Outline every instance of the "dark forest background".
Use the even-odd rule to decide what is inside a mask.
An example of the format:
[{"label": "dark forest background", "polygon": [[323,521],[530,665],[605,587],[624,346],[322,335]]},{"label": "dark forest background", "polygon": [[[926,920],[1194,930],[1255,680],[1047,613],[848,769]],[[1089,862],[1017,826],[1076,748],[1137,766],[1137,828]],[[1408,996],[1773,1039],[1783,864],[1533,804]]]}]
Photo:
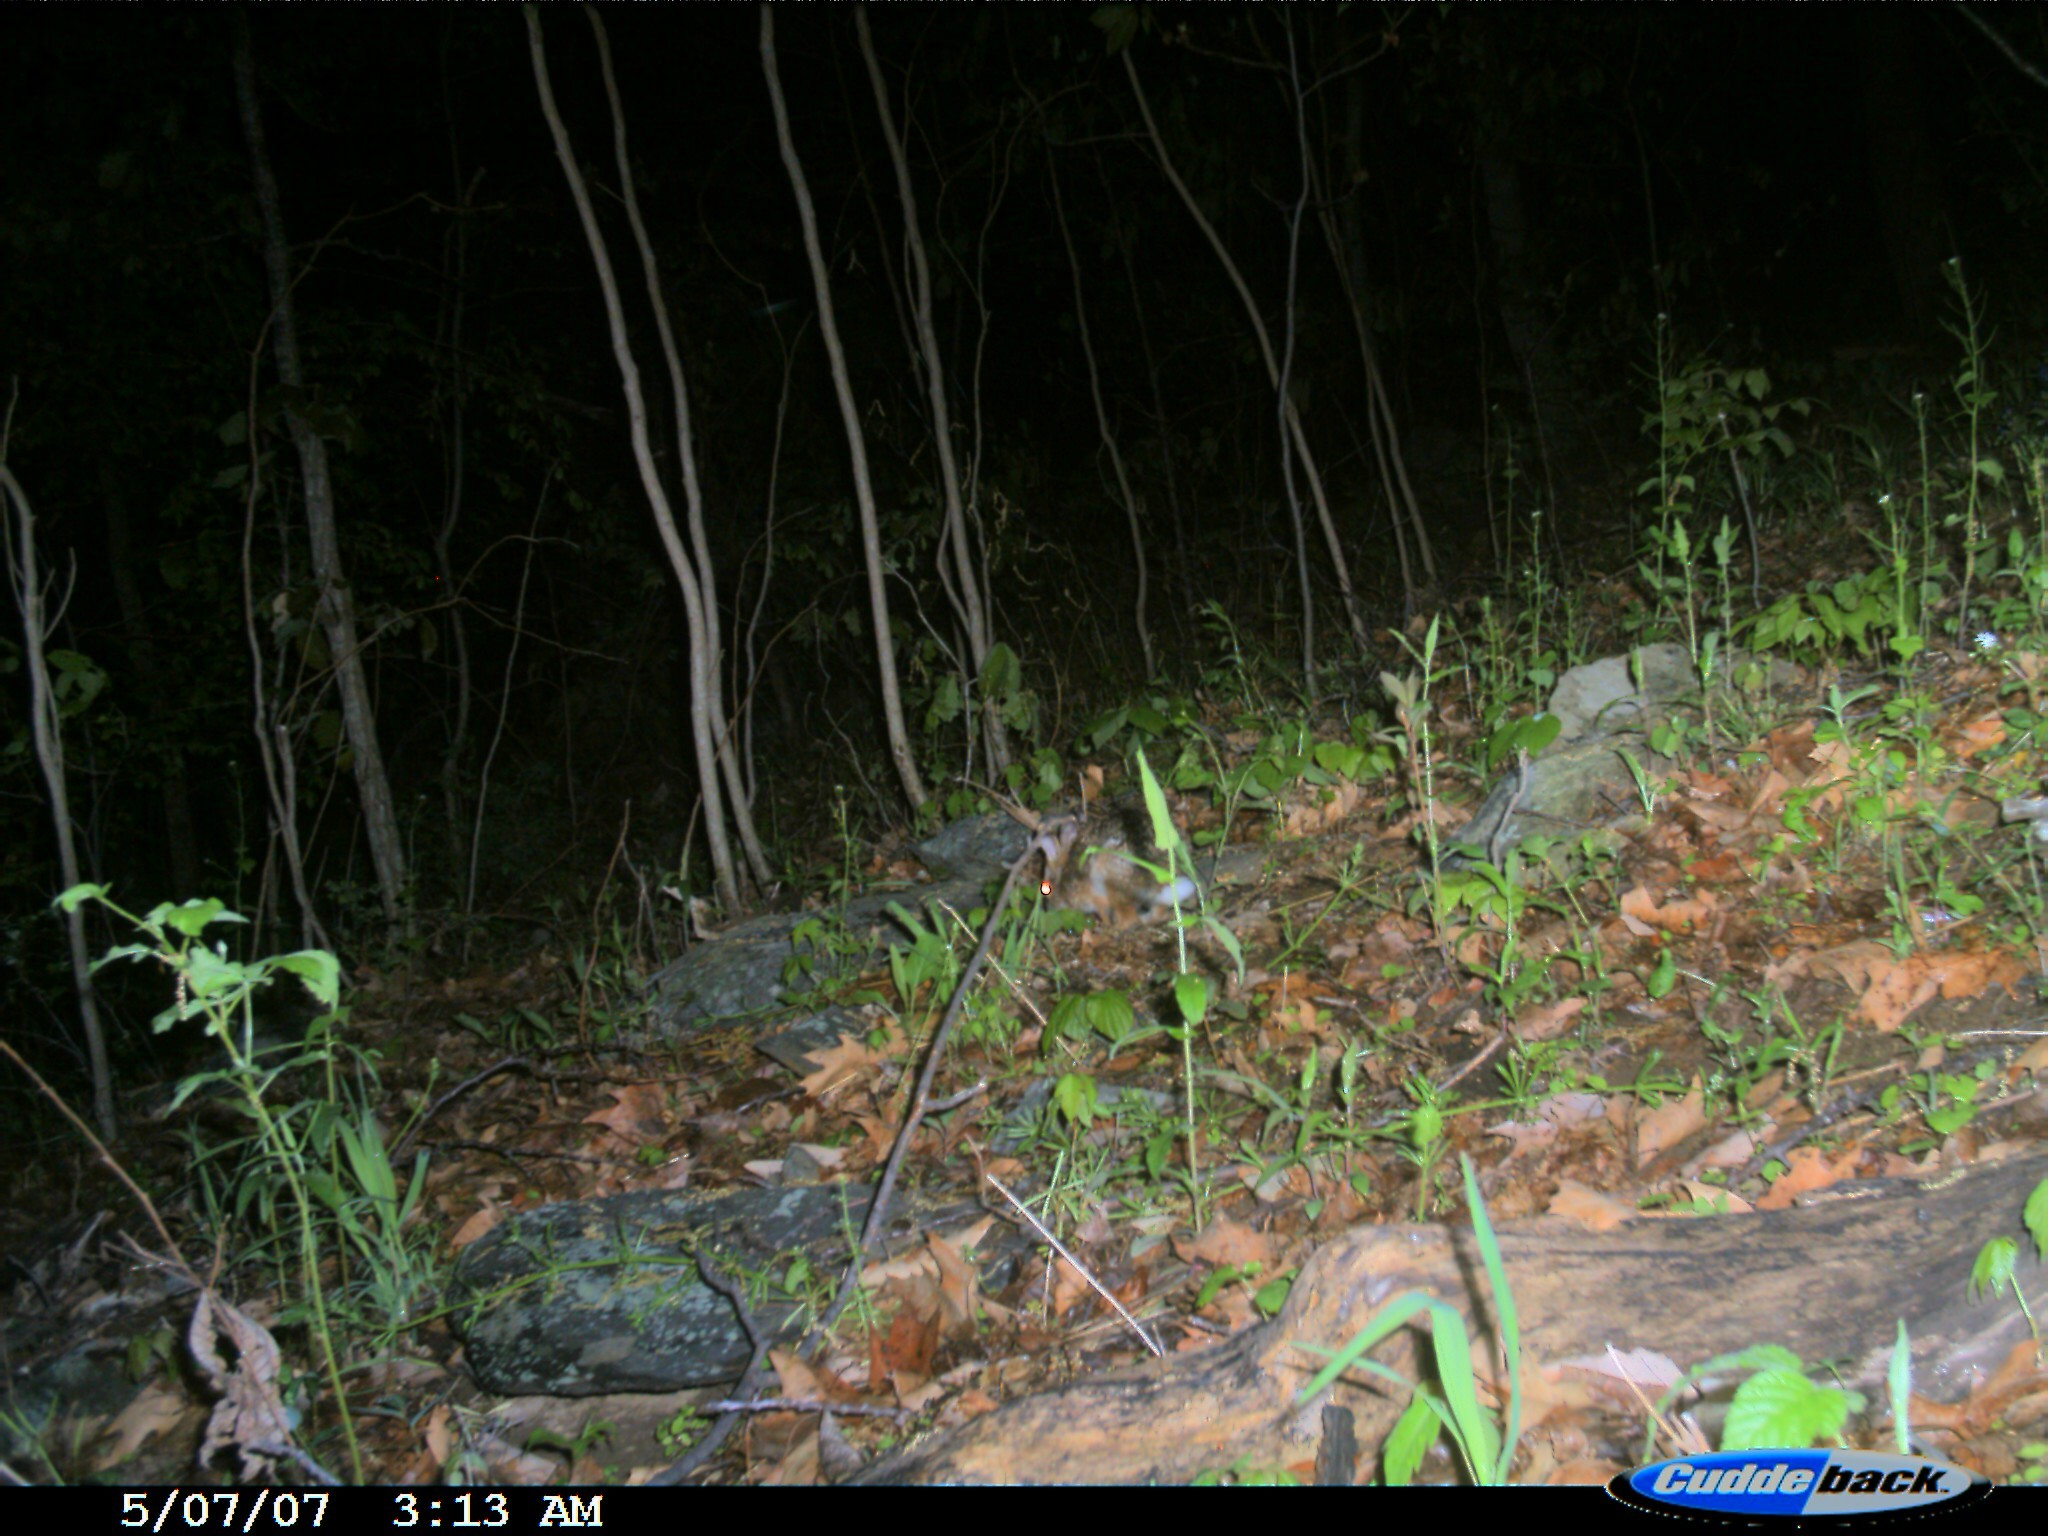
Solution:
[{"label": "dark forest background", "polygon": [[[930,804],[915,807],[890,761],[848,447],[750,8],[672,5],[605,10],[635,183],[687,383],[730,722],[773,880],[741,870],[742,902],[820,882],[856,841],[952,810],[966,778],[1045,795],[1084,723],[1114,703],[1187,694],[1224,669],[1262,668],[1296,699],[1366,706],[1402,624],[1482,595],[1523,603],[1532,551],[1568,581],[1629,566],[1654,467],[1658,378],[1705,364],[1768,370],[1770,398],[1812,400],[1805,434],[1871,421],[1911,437],[1914,395],[1956,372],[1957,272],[1988,303],[2009,411],[2041,395],[2047,95],[2040,11],[1913,7],[883,7],[868,18],[916,194],[951,429],[997,665],[973,667],[941,560],[944,493],[914,327],[904,213],[851,11],[807,6],[776,15],[781,82],[811,192],[873,484],[907,727]],[[689,626],[634,457],[592,260],[539,107],[525,21],[510,7],[61,8],[12,9],[0,58],[0,370],[10,391],[5,461],[33,505],[81,869],[130,908],[209,894],[256,918],[252,945],[448,946],[561,915],[623,858],[673,898],[713,892],[689,730]],[[0,979],[11,1030],[65,1039],[69,999],[51,806],[31,742],[21,627],[9,607],[0,886]],[[581,12],[542,12],[554,89],[614,255],[668,494],[683,492],[667,376],[623,209],[597,47]],[[311,555],[296,426],[327,445],[335,520],[403,862],[396,911],[373,863]],[[1365,623],[1355,630],[1308,510],[1309,654],[1294,510],[1309,505],[1243,300],[1160,164],[1159,146],[1235,263],[1283,361]],[[303,380],[279,383],[263,221],[233,63],[249,54],[287,253]],[[1844,491],[1818,471],[1768,514],[1828,525]],[[256,722],[292,765],[281,803],[265,785]],[[1136,625],[1141,552],[1151,657]],[[287,878],[286,821],[305,877]]]}]

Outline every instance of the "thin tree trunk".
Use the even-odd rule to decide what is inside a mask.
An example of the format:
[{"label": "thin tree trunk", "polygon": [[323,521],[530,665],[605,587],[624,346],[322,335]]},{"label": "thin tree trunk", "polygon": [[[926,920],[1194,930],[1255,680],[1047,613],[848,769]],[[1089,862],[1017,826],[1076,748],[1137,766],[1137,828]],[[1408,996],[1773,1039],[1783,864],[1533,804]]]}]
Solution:
[{"label": "thin tree trunk", "polygon": [[474,912],[478,869],[492,766],[509,718],[509,705],[516,675],[516,661],[525,628],[526,598],[541,517],[552,472],[541,487],[526,543],[503,675],[495,729],[479,765],[474,822],[470,837],[468,868],[463,890],[464,912]]},{"label": "thin tree trunk", "polygon": [[[1413,533],[1427,582],[1433,584],[1439,579],[1433,546],[1405,465],[1400,436],[1391,401],[1365,319],[1364,300],[1367,290],[1363,229],[1358,206],[1358,192],[1340,201],[1340,217],[1343,221],[1344,264],[1369,392],[1369,425],[1384,477],[1391,472],[1392,482],[1385,487],[1397,521],[1404,516]],[[1345,135],[1348,180],[1355,189],[1363,186],[1363,82],[1355,75],[1351,78]]]},{"label": "thin tree trunk", "polygon": [[1386,464],[1377,429],[1368,408],[1369,425],[1374,427],[1372,448],[1359,438],[1354,419],[1346,415],[1345,427],[1353,443],[1355,453],[1362,461],[1369,451],[1375,454],[1382,473],[1382,484],[1388,495],[1390,527],[1394,535],[1404,598],[1404,618],[1416,611],[1414,605],[1418,596],[1409,549],[1404,517],[1399,503],[1395,501],[1385,479]]},{"label": "thin tree trunk", "polygon": [[[1296,322],[1300,232],[1313,180],[1293,28],[1283,12],[1283,28],[1288,48],[1288,78],[1294,103],[1301,182],[1299,195],[1288,216],[1286,279],[1283,301],[1283,344],[1276,391],[1279,419],[1276,423],[1283,445],[1286,439],[1288,418],[1293,409],[1292,374],[1298,331]],[[1307,557],[1308,542],[1295,480],[1295,459],[1282,451],[1282,470],[1287,502],[1293,528],[1305,613],[1302,637],[1302,675],[1305,697],[1314,697],[1314,624],[1306,599],[1310,591]]]},{"label": "thin tree trunk", "polygon": [[999,773],[1009,764],[1009,749],[997,699],[984,696],[985,669],[992,642],[983,582],[968,529],[946,395],[946,376],[933,318],[930,271],[914,187],[869,30],[866,5],[856,7],[855,26],[893,168],[902,209],[912,282],[910,301],[920,351],[936,450],[960,615],[967,636],[972,676],[966,680],[968,697],[978,700],[980,722],[992,769]]},{"label": "thin tree trunk", "polygon": [[969,408],[972,425],[967,472],[962,476],[968,523],[979,548],[981,581],[991,637],[997,632],[997,591],[990,576],[990,544],[981,517],[981,483],[984,454],[984,422],[982,379],[993,317],[987,301],[986,271],[990,238],[1011,179],[1010,166],[1015,147],[1026,126],[1020,119],[1009,135],[1001,161],[1001,172],[993,178],[988,202],[975,243],[975,264],[973,274],[961,273],[963,285],[973,296],[977,325],[969,383]]},{"label": "thin tree trunk", "polygon": [[1161,465],[1173,535],[1178,587],[1181,601],[1176,627],[1185,639],[1185,619],[1196,610],[1199,601],[1193,586],[1192,565],[1186,537],[1186,517],[1179,491],[1174,452],[1161,379],[1161,371],[1151,338],[1132,253],[1132,241],[1128,227],[1119,219],[1115,237],[1130,292],[1132,313],[1145,361],[1154,417],[1159,437]]},{"label": "thin tree trunk", "polygon": [[712,709],[714,690],[706,680],[710,630],[698,577],[684,544],[652,454],[644,392],[626,328],[617,281],[587,187],[554,100],[537,9],[526,10],[531,59],[543,112],[589,245],[605,306],[615,359],[627,404],[632,449],[657,528],[684,599],[689,643],[690,719],[716,892],[728,910],[737,910],[741,901],[727,833]]},{"label": "thin tree trunk", "polygon": [[[754,717],[753,698],[767,664],[768,657],[756,658],[756,643],[762,614],[774,575],[776,518],[778,505],[781,454],[787,421],[796,350],[809,323],[807,316],[792,343],[783,343],[779,323],[775,329],[783,354],[782,377],[775,418],[765,500],[763,568],[752,608],[743,632],[744,689],[738,688],[735,721],[741,736],[741,753],[747,781],[747,797],[751,805],[755,792]],[[781,692],[771,681],[771,691]]]},{"label": "thin tree trunk", "polygon": [[793,140],[775,52],[773,6],[762,4],[760,50],[782,158],[795,197],[816,295],[821,327],[850,454],[868,581],[870,611],[889,752],[911,807],[921,808],[927,797],[907,733],[893,651],[877,516],[864,439],[841,340],[813,202]]},{"label": "thin tree trunk", "polygon": [[[444,811],[443,833],[450,881],[454,882],[463,865],[463,815],[462,764],[467,747],[472,694],[472,673],[464,608],[457,585],[451,557],[452,540],[461,515],[466,484],[465,388],[466,380],[463,328],[466,305],[468,212],[484,171],[478,169],[466,188],[461,188],[459,163],[452,167],[462,199],[450,237],[449,310],[445,352],[451,362],[445,512],[434,541],[434,553],[443,591],[448,599],[447,613],[455,660],[455,719],[444,748],[440,774]],[[465,893],[464,915],[473,913],[473,882]]]},{"label": "thin tree trunk", "polygon": [[1362,151],[1362,86],[1354,75],[1348,92],[1343,180],[1353,191],[1337,201],[1334,218],[1329,197],[1319,197],[1323,235],[1350,311],[1367,388],[1366,411],[1370,439],[1396,536],[1403,583],[1404,611],[1413,612],[1419,594],[1410,562],[1407,534],[1412,531],[1427,583],[1434,585],[1437,576],[1433,550],[1405,469],[1399,434],[1365,318],[1364,235],[1356,201],[1363,182]]},{"label": "thin tree trunk", "polygon": [[701,671],[707,708],[715,733],[715,748],[726,789],[728,807],[757,890],[767,888],[774,874],[753,823],[746,781],[736,752],[723,699],[723,636],[714,565],[705,529],[702,491],[694,445],[686,381],[661,285],[653,247],[641,215],[627,151],[625,117],[612,66],[608,38],[597,8],[585,10],[594,32],[614,130],[614,146],[623,203],[637,246],[673,399],[677,451],[685,498],[685,517],[693,551],[703,613],[705,652],[691,663]]},{"label": "thin tree trunk", "polygon": [[[12,501],[13,518],[0,505],[0,533],[5,533],[9,583],[22,618],[26,670],[29,678],[33,745],[49,797],[63,888],[70,891],[81,879],[69,804],[62,734],[48,676],[44,642],[57,621],[47,610],[35,544],[34,514],[25,493],[5,461],[5,430],[0,428],[0,500]],[[67,946],[86,1044],[92,1087],[94,1116],[103,1139],[111,1144],[118,1136],[109,1057],[95,994],[82,905],[73,905],[66,915]]]},{"label": "thin tree trunk", "polygon": [[299,461],[312,567],[319,594],[316,613],[333,659],[366,832],[386,922],[398,926],[406,876],[403,850],[382,757],[353,608],[339,550],[332,479],[323,440],[292,404],[307,388],[298,346],[288,247],[282,223],[278,190],[265,146],[246,11],[239,11],[234,66],[239,105],[264,235],[264,257],[273,311],[272,342],[279,378],[285,390],[285,420]]},{"label": "thin tree trunk", "polygon": [[1079,340],[1085,360],[1099,434],[1116,479],[1130,537],[1136,581],[1135,622],[1147,682],[1157,674],[1153,639],[1148,622],[1149,572],[1136,498],[1103,399],[1099,368],[1088,323],[1081,266],[1073,244],[1057,168],[1057,151],[1047,142],[1047,163],[1057,221],[1070,267]]},{"label": "thin tree trunk", "polygon": [[[1272,386],[1279,392],[1280,370],[1266,323],[1239,269],[1173,164],[1137,75],[1131,49],[1124,49],[1121,59],[1162,170],[1221,263],[1245,310]],[[1282,395],[1279,402],[1286,433],[1307,479],[1354,641],[1362,654],[1369,646],[1369,636],[1356,595],[1323,483],[1293,401]]]},{"label": "thin tree trunk", "polygon": [[[284,850],[287,875],[297,902],[303,948],[335,949],[317,915],[306,874],[302,844],[298,834],[296,769],[288,733],[279,719],[265,683],[265,660],[254,595],[253,574],[254,521],[262,487],[263,456],[256,432],[245,432],[249,469],[244,498],[244,522],[240,561],[244,631],[251,658],[252,729],[257,743],[273,823],[259,910],[270,900],[270,877],[277,847]],[[255,421],[261,340],[251,357],[244,416]],[[289,543],[283,517],[279,517],[281,558],[288,556]],[[288,589],[289,581],[279,580],[279,591]]]}]

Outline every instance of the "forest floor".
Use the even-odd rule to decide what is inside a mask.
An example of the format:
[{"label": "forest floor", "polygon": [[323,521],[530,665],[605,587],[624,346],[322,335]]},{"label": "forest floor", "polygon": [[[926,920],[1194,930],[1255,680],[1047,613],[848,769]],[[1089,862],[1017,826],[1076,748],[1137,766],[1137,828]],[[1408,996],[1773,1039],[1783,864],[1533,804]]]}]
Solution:
[{"label": "forest floor", "polygon": [[[1442,765],[1479,762],[1489,726],[1466,669],[1444,665],[1428,701],[1428,777],[1415,735],[1381,716],[1383,757],[1317,757],[1316,744],[1374,745],[1348,710],[1293,716],[1243,698],[1196,698],[1176,735],[1211,752],[1207,784],[1174,779],[1172,739],[1152,748],[1175,819],[1211,872],[1187,924],[1056,921],[1028,898],[996,951],[932,1091],[964,1099],[920,1127],[904,1182],[981,1203],[979,1225],[931,1235],[926,1253],[871,1268],[865,1302],[809,1360],[785,1348],[706,1476],[748,1484],[826,1481],[1022,1398],[1144,1362],[1149,1343],[1178,1359],[1272,1324],[1317,1251],[1371,1228],[1469,1226],[1460,1159],[1470,1159],[1493,1224],[1574,1223],[1595,1251],[1618,1227],[1826,1207],[1828,1193],[1942,1182],[2035,1150],[2048,1128],[2048,1039],[2036,1021],[2045,909],[2029,826],[2001,824],[2000,802],[2038,791],[2042,755],[2032,730],[2048,655],[1952,640],[1899,667],[1821,657],[1796,688],[1673,714],[1670,763],[1604,819],[1497,849],[1501,866],[1430,864],[1427,818],[1446,833],[1476,806],[1485,783]],[[428,1161],[409,1225],[417,1250],[441,1263],[517,1209],[639,1190],[712,1191],[808,1175],[871,1181],[888,1153],[951,975],[882,962],[818,988],[868,1022],[801,1077],[754,1050],[764,1019],[647,1044],[629,981],[654,965],[616,925],[569,954],[557,940],[492,963],[356,967],[349,1038],[377,1054],[384,1136]],[[352,1378],[364,1478],[378,1482],[636,1482],[677,1458],[715,1416],[716,1389],[622,1398],[488,1400],[467,1380],[450,1318],[425,1307]],[[124,1342],[140,1395],[93,1418],[76,1412],[50,1475],[183,1478],[214,1400],[173,1358],[189,1298],[173,1293]],[[1614,1385],[1567,1391],[1557,1361],[1530,1358],[1512,1481],[1601,1481],[1642,1457],[1644,1409]],[[1999,1480],[2037,1470],[2048,1383],[2029,1349],[1928,1388],[1921,1444]],[[135,1279],[110,1261],[74,1179],[68,1212],[15,1202],[51,1238],[40,1250],[20,1240],[11,1313],[79,1317]],[[121,1152],[193,1231],[191,1122],[171,1118]],[[1022,1192],[1063,1248],[981,1274],[973,1257],[990,1224],[1018,1222],[994,1184]],[[245,1313],[288,1338],[305,1334],[304,1311],[270,1297],[264,1260],[245,1258],[225,1282]],[[1721,1395],[1659,1420],[1659,1455],[1721,1425],[1745,1373],[1731,1370]],[[758,1283],[816,1312],[838,1279],[827,1264],[798,1255]],[[1313,1444],[1203,1467],[1229,1480],[1314,1474]],[[1500,1338],[1474,1314],[1483,1401],[1505,1408]],[[1467,1475],[1441,1438],[1412,1470],[1424,1482]],[[1844,1429],[1861,1444],[1890,1443],[1881,1401]],[[915,878],[906,853],[874,853],[866,879]],[[1594,1320],[1641,1300],[1583,1289],[1575,1301]],[[1024,1446],[1003,1476],[1059,1478]],[[1378,1475],[1384,1447],[1368,1438],[1346,1475]],[[1629,1347],[1660,1349],[1654,1314]],[[1758,1313],[1753,1345],[1775,1342],[1773,1318]],[[1690,1299],[1666,1296],[1674,1339]],[[2017,1208],[2000,1218],[2031,1256]]]}]

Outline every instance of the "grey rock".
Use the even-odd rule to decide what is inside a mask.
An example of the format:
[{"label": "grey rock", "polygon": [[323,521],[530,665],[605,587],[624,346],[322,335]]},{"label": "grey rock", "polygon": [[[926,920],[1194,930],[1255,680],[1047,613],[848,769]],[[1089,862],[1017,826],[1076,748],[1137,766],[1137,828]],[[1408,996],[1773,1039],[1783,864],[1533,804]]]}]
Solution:
[{"label": "grey rock", "polygon": [[[1448,840],[1451,861],[1480,860],[1495,864],[1523,837],[1536,834],[1571,835],[1595,826],[1608,826],[1640,811],[1640,795],[1628,756],[1653,778],[1662,778],[1674,765],[1650,752],[1648,734],[1701,694],[1690,656],[1684,646],[1665,642],[1570,669],[1557,683],[1547,711],[1561,722],[1558,736],[1529,762],[1510,765],[1497,777],[1477,813]],[[1798,679],[1798,669],[1773,659],[1766,677],[1769,687],[1786,687]],[[1738,652],[1721,655],[1716,666],[1725,678],[1750,660]]]},{"label": "grey rock", "polygon": [[[543,1206],[511,1217],[462,1252],[450,1290],[455,1326],[466,1342],[468,1363],[479,1384],[495,1393],[581,1396],[717,1385],[737,1379],[753,1348],[734,1305],[704,1281],[695,1256],[707,1253],[727,1278],[746,1290],[748,1276],[769,1278],[769,1295],[751,1310],[755,1324],[773,1338],[791,1339],[808,1320],[802,1300],[773,1290],[799,1252],[810,1259],[814,1276],[807,1298],[820,1305],[830,1296],[848,1252],[846,1233],[860,1230],[872,1190],[834,1184],[715,1193],[656,1191]],[[887,1243],[892,1253],[917,1244],[926,1230],[964,1220],[979,1209],[972,1201],[927,1203],[899,1190]]]}]

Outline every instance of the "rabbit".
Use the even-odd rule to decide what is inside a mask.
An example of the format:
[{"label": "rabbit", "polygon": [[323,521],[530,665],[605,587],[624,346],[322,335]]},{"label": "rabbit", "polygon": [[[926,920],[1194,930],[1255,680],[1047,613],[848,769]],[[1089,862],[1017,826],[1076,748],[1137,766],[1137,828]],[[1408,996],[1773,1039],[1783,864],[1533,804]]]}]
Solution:
[{"label": "rabbit", "polygon": [[1052,907],[1091,913],[1102,926],[1117,927],[1153,921],[1180,906],[1191,906],[1197,894],[1196,883],[1185,875],[1163,882],[1144,866],[1168,867],[1168,858],[1151,844],[1150,835],[1136,835],[1121,816],[1098,814],[1091,817],[1076,816],[1057,824],[1041,842],[1046,858],[1041,894]]}]

